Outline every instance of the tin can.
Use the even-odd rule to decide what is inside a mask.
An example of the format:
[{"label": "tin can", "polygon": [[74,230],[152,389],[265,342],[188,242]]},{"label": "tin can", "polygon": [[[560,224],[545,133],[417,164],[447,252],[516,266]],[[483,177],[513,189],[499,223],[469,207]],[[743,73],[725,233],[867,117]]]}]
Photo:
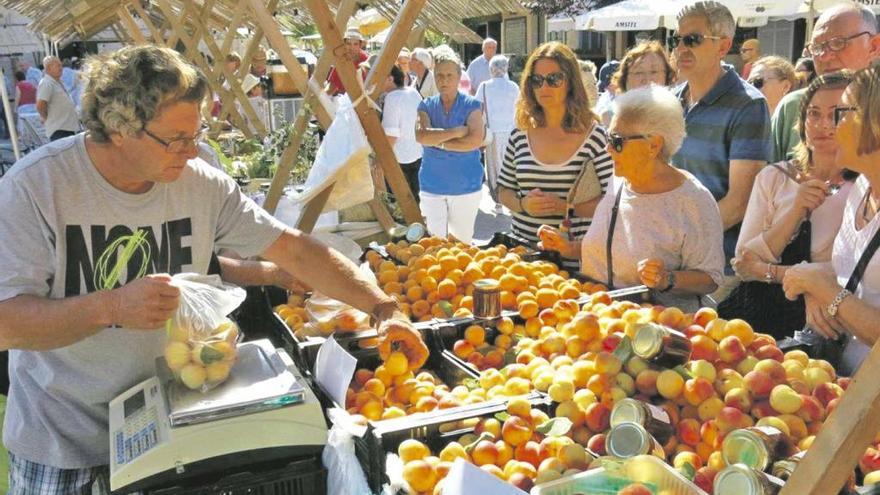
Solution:
[{"label": "tin can", "polygon": [[420,223],[411,223],[407,229],[405,237],[408,242],[413,243],[417,242],[421,239],[426,235],[426,227]]},{"label": "tin can", "polygon": [[665,460],[665,452],[662,446],[642,425],[632,422],[622,422],[612,427],[607,434],[605,443],[608,454],[617,458],[626,459],[640,455],[650,454]]},{"label": "tin can", "polygon": [[793,452],[793,444],[786,434],[776,428],[769,426],[755,426],[732,431],[726,436],[722,444],[722,456],[727,466],[739,463],[761,471],[767,471],[774,462],[789,457]]},{"label": "tin can", "polygon": [[657,366],[668,368],[673,368],[679,365],[683,365],[689,360],[692,348],[690,340],[682,333],[674,329],[654,323],[643,323],[637,325],[632,342],[633,354]]},{"label": "tin can", "polygon": [[666,444],[675,433],[675,429],[667,412],[662,408],[658,406],[626,397],[615,404],[610,414],[610,427],[626,422],[638,423],[661,444]]},{"label": "tin can", "polygon": [[500,316],[502,307],[501,302],[501,289],[498,281],[491,279],[481,279],[474,282],[473,300],[474,316],[478,318],[494,318]]},{"label": "tin can", "polygon": [[783,481],[775,477],[743,464],[733,464],[718,472],[713,483],[713,495],[776,495],[784,485]]}]

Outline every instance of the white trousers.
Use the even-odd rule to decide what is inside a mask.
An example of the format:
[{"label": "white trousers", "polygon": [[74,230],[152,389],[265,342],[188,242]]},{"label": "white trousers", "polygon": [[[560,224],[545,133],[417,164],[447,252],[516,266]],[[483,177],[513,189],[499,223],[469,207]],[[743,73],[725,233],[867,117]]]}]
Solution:
[{"label": "white trousers", "polygon": [[460,195],[439,195],[420,191],[420,209],[426,221],[426,226],[429,233],[438,237],[445,238],[450,235],[465,243],[471,243],[475,227],[475,221],[477,216],[482,195],[482,189],[477,192]]}]

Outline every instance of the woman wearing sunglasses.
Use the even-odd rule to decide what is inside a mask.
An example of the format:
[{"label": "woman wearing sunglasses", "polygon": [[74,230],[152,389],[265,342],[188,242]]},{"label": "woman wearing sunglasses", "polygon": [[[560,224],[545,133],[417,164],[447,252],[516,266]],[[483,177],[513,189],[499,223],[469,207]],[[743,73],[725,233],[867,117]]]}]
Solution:
[{"label": "woman wearing sunglasses", "polygon": [[609,129],[608,150],[614,161],[614,173],[623,180],[616,189],[605,196],[596,211],[591,228],[581,242],[568,241],[556,228],[544,225],[539,232],[543,248],[558,251],[566,256],[580,257],[582,273],[613,287],[625,287],[643,284],[655,290],[657,302],[665,306],[675,306],[689,312],[700,308],[700,296],[713,292],[723,277],[722,223],[718,207],[710,192],[692,175],[671,165],[669,160],[684,140],[685,128],[680,102],[669,90],[656,85],[625,92],[615,100],[615,115]]},{"label": "woman wearing sunglasses", "polygon": [[754,62],[748,80],[750,84],[761,91],[767,101],[770,116],[772,116],[780,100],[797,85],[797,80],[793,65],[787,60],[778,56],[765,56]]},{"label": "woman wearing sunglasses", "polygon": [[854,372],[878,338],[878,322],[880,318],[880,257],[875,254],[880,241],[880,122],[880,63],[876,62],[869,68],[859,71],[845,91],[834,113],[836,128],[834,136],[839,148],[837,154],[838,162],[861,175],[855,182],[847,197],[840,229],[834,241],[830,263],[799,264],[788,269],[784,275],[783,286],[787,298],[794,299],[801,295],[805,298],[807,324],[815,331],[828,338],[837,338],[845,335],[846,342],[839,369],[846,375]]},{"label": "woman wearing sunglasses", "polygon": [[423,157],[419,175],[421,211],[425,218],[428,231],[433,235],[444,238],[451,236],[464,243],[471,243],[482,193],[483,170],[479,150],[484,137],[484,127],[480,101],[458,90],[462,74],[461,62],[449,46],[441,46],[436,49],[434,55],[434,79],[439,93],[419,103],[416,139],[423,147]]},{"label": "woman wearing sunglasses", "polygon": [[[517,127],[508,141],[498,183],[498,196],[502,204],[511,210],[513,233],[538,243],[538,230],[542,223],[564,228],[573,240],[580,239],[588,230],[593,213],[611,179],[613,166],[605,147],[604,131],[592,112],[581,77],[577,59],[569,47],[555,41],[539,46],[526,62],[520,85],[520,95],[515,114]],[[566,266],[577,268],[577,260],[571,260]]]},{"label": "woman wearing sunglasses", "polygon": [[[835,130],[833,116],[845,89],[852,79],[851,72],[841,71],[818,77],[809,86],[804,96],[798,121],[800,143],[795,147],[795,159],[766,166],[756,177],[740,232],[732,265],[742,282],[718,308],[719,315],[725,318],[741,318],[749,322],[756,331],[770,334],[778,339],[788,337],[805,326],[804,300],[787,301],[780,285],[789,266],[806,261],[825,263],[831,259],[832,246],[840,226],[847,195],[852,185],[846,178],[853,178],[843,168],[838,158],[838,146],[834,139]],[[752,75],[764,69],[756,63]]]}]

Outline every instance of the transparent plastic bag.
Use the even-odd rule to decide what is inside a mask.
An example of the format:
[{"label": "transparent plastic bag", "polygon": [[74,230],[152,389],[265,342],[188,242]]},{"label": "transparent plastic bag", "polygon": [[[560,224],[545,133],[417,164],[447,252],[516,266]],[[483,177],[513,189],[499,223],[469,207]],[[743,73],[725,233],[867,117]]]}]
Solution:
[{"label": "transparent plastic bag", "polygon": [[180,302],[177,310],[166,325],[167,337],[164,355],[166,363],[179,383],[190,389],[205,392],[224,382],[228,378],[237,354],[236,347],[241,335],[239,327],[226,316],[237,308],[246,298],[244,289],[223,283],[217,275],[202,275],[191,273],[185,273],[172,276],[172,284],[180,288]]},{"label": "transparent plastic bag", "polygon": [[353,436],[363,436],[366,429],[364,425],[356,424],[346,411],[338,408],[328,410],[328,415],[333,425],[329,431],[327,443],[322,454],[322,460],[327,472],[327,495],[367,495],[371,493],[361,466],[355,454]]}]

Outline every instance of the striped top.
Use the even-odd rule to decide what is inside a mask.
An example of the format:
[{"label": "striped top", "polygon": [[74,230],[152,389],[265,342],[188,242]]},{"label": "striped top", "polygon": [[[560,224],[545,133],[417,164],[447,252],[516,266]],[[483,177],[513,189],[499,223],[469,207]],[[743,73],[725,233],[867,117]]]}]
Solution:
[{"label": "striped top", "polygon": [[[603,196],[610,184],[613,173],[613,161],[605,149],[606,139],[603,127],[594,124],[592,131],[586,137],[579,149],[562,165],[546,165],[535,158],[530,145],[527,133],[521,130],[514,130],[508,142],[498,184],[516,191],[521,198],[529,191],[536,188],[544,192],[552,193],[565,199],[583,167],[592,160],[599,179]],[[561,215],[534,217],[524,213],[513,212],[513,232],[533,242],[538,242],[537,231],[543,223],[557,228],[565,218]],[[571,231],[572,239],[581,239],[587,231],[591,222],[591,218],[573,217]]]}]

